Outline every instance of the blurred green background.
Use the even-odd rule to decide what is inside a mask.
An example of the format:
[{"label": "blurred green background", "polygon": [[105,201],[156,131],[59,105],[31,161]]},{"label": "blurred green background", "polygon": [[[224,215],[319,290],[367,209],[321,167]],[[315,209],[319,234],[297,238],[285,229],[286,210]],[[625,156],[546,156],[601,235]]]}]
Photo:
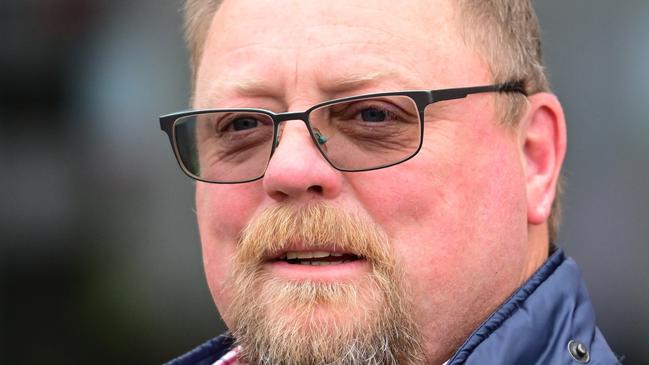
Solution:
[{"label": "blurred green background", "polygon": [[[181,1],[2,0],[0,9],[0,364],[118,364],[162,363],[220,332],[222,328],[204,280],[193,207],[193,182],[181,175],[166,138],[158,128],[157,115],[186,108],[189,82],[186,50],[182,41]],[[534,1],[543,27],[545,59],[554,89],[564,103],[569,126],[569,150],[565,169],[566,187],[564,223],[558,243],[580,263],[596,307],[599,323],[614,350],[625,357],[628,364],[645,363],[649,358],[649,244],[649,2],[643,0],[616,2],[600,0]]]}]

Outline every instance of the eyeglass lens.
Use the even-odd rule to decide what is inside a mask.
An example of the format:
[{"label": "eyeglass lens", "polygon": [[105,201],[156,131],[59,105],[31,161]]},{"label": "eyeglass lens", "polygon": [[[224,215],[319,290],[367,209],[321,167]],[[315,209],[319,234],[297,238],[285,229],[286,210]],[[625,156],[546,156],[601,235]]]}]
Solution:
[{"label": "eyeglass lens", "polygon": [[[319,150],[335,168],[350,171],[378,168],[405,160],[413,155],[419,147],[421,135],[421,125],[417,107],[413,100],[406,96],[380,96],[328,104],[312,110],[309,114],[310,131]],[[202,180],[217,182],[235,182],[255,179],[263,175],[271,154],[273,143],[273,120],[268,114],[247,112],[212,112],[180,118],[174,124],[175,143],[182,164],[189,173]]]}]

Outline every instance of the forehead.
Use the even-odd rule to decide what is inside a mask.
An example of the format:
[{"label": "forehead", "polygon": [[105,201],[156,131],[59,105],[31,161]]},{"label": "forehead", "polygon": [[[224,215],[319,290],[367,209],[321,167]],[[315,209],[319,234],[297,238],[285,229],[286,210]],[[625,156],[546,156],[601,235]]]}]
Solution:
[{"label": "forehead", "polygon": [[224,2],[211,23],[197,75],[197,96],[204,95],[227,96],[233,93],[268,94],[286,94],[288,87],[299,88],[307,84],[323,92],[369,87],[386,90],[463,86],[476,83],[485,78],[486,67],[461,39],[456,24],[456,10],[451,0],[410,1],[361,1],[271,0],[234,0]]}]

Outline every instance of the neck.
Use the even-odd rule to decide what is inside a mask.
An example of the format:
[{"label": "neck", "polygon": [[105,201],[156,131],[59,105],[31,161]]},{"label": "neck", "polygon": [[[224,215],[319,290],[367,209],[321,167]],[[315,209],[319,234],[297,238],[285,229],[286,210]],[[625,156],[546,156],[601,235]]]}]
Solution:
[{"label": "neck", "polygon": [[549,255],[549,247],[550,247],[547,223],[539,225],[528,225],[528,242],[529,246],[528,263],[526,269],[522,272],[523,276],[520,282],[524,282],[535,273],[538,268],[546,261]]}]

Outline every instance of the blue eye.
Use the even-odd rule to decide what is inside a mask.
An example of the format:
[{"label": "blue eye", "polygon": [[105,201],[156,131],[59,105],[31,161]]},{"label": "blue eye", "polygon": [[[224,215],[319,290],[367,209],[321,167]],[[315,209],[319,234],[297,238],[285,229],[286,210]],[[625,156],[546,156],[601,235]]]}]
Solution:
[{"label": "blue eye", "polygon": [[233,130],[238,131],[246,130],[249,129],[256,128],[260,123],[259,121],[253,118],[249,117],[241,117],[236,119],[232,122],[230,126]]},{"label": "blue eye", "polygon": [[386,111],[375,108],[366,108],[361,111],[361,116],[363,121],[368,122],[380,122],[385,121],[387,117],[387,113]]}]

